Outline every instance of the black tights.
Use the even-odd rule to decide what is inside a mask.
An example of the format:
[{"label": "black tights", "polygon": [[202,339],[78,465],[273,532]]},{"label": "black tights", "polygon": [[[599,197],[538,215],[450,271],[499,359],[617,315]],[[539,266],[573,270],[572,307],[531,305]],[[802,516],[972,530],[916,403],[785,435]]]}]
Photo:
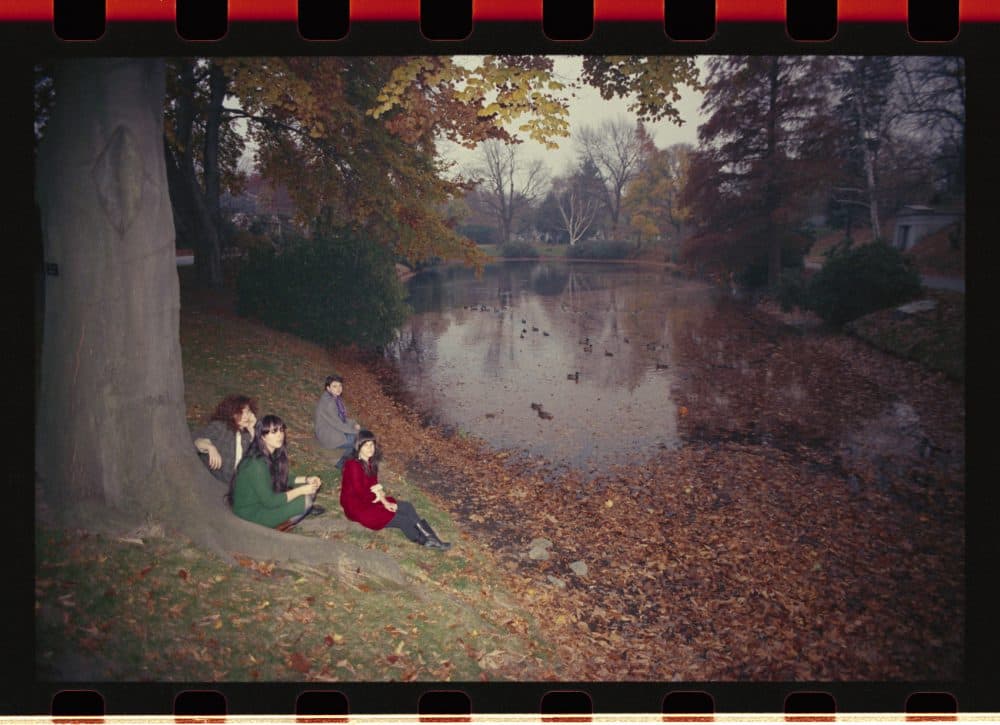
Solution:
[{"label": "black tights", "polygon": [[412,504],[407,501],[396,501],[397,509],[394,516],[386,526],[399,529],[410,541],[421,542],[421,535],[417,528],[417,523],[421,520]]}]

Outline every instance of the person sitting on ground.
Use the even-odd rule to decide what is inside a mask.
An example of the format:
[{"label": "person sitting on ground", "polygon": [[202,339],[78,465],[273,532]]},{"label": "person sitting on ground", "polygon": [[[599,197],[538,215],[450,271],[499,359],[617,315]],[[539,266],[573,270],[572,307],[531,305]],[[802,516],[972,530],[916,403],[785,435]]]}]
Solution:
[{"label": "person sitting on ground", "polygon": [[417,514],[412,504],[406,501],[398,501],[385,493],[378,481],[378,468],[381,455],[374,433],[366,430],[360,430],[354,445],[353,455],[343,465],[340,502],[347,518],[369,529],[378,530],[387,527],[398,528],[409,540],[427,547],[448,550],[452,544],[441,541],[429,524]]},{"label": "person sitting on ground", "polygon": [[324,449],[332,450],[341,454],[336,464],[339,469],[352,451],[360,426],[356,421],[348,417],[347,409],[342,397],[343,389],[343,378],[338,375],[331,375],[326,378],[323,392],[316,406],[314,427],[316,438]]},{"label": "person sitting on ground", "polygon": [[289,472],[289,463],[285,443],[286,425],[278,415],[268,414],[261,419],[254,441],[238,468],[226,498],[234,513],[240,518],[283,531],[298,523],[306,516],[326,513],[324,508],[314,504],[314,498],[322,482],[318,476],[295,475]]},{"label": "person sitting on ground", "polygon": [[257,402],[248,396],[235,394],[228,396],[219,402],[208,423],[192,435],[193,442],[202,459],[214,477],[225,483],[230,483],[238,465],[254,439],[254,430],[257,420]]}]

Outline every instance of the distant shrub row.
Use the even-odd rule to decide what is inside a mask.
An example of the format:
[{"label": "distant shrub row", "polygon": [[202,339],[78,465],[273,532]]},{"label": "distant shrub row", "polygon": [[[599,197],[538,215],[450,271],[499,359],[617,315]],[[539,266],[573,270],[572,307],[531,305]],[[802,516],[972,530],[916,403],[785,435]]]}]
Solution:
[{"label": "distant shrub row", "polygon": [[627,258],[632,247],[627,242],[615,240],[602,240],[600,241],[588,241],[580,242],[570,247],[566,253],[566,258],[581,259],[598,259],[603,260]]},{"label": "distant shrub row", "polygon": [[799,273],[784,272],[777,291],[778,300],[785,311],[796,306],[814,311],[827,322],[839,326],[875,311],[899,305],[918,297],[921,293],[921,278],[912,260],[893,247],[881,242],[876,242],[833,254],[819,271],[806,282]]},{"label": "distant shrub row", "polygon": [[388,342],[405,319],[408,311],[403,286],[398,279],[391,254],[386,248],[351,232],[345,232],[332,239],[299,239],[286,242],[279,251],[272,246],[253,248],[242,262],[237,279],[237,301],[239,313],[257,318],[273,327],[290,332],[323,345],[357,345],[363,348],[376,348]]},{"label": "distant shrub row", "polygon": [[526,241],[511,241],[501,246],[499,250],[499,256],[506,258],[536,258],[540,255],[531,243]]}]

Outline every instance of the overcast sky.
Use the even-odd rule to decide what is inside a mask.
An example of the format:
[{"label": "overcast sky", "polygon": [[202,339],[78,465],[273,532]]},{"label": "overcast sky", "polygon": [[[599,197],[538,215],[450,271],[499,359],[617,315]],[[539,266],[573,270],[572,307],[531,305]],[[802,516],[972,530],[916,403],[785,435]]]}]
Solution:
[{"label": "overcast sky", "polygon": [[[558,140],[559,150],[550,150],[536,142],[526,139],[519,150],[526,159],[541,158],[547,163],[550,176],[562,175],[573,166],[577,157],[573,136],[584,126],[596,126],[606,119],[624,116],[634,123],[635,115],[627,111],[628,100],[616,98],[605,102],[595,88],[585,85],[576,91],[576,97],[570,100],[570,137]],[[682,85],[681,90],[682,98],[677,107],[684,122],[680,127],[666,120],[653,124],[646,124],[657,146],[663,148],[676,143],[697,144],[697,128],[700,122],[699,109],[703,94]],[[479,163],[479,152],[467,149],[443,140],[438,146],[441,156],[458,164],[457,170],[468,169]],[[573,78],[579,77],[582,65],[581,56],[558,56],[555,61],[555,74]],[[704,58],[699,58],[698,63],[704,80],[705,72],[703,66]],[[470,56],[470,63],[475,61]]]}]

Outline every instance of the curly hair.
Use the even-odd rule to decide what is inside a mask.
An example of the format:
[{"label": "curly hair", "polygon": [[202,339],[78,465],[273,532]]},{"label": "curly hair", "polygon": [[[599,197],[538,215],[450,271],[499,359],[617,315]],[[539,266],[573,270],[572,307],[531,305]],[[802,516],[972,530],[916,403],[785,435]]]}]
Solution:
[{"label": "curly hair", "polygon": [[224,422],[231,430],[235,431],[239,429],[238,421],[244,409],[249,407],[255,417],[258,416],[258,408],[256,400],[244,395],[233,394],[226,397],[218,404],[210,419]]}]

